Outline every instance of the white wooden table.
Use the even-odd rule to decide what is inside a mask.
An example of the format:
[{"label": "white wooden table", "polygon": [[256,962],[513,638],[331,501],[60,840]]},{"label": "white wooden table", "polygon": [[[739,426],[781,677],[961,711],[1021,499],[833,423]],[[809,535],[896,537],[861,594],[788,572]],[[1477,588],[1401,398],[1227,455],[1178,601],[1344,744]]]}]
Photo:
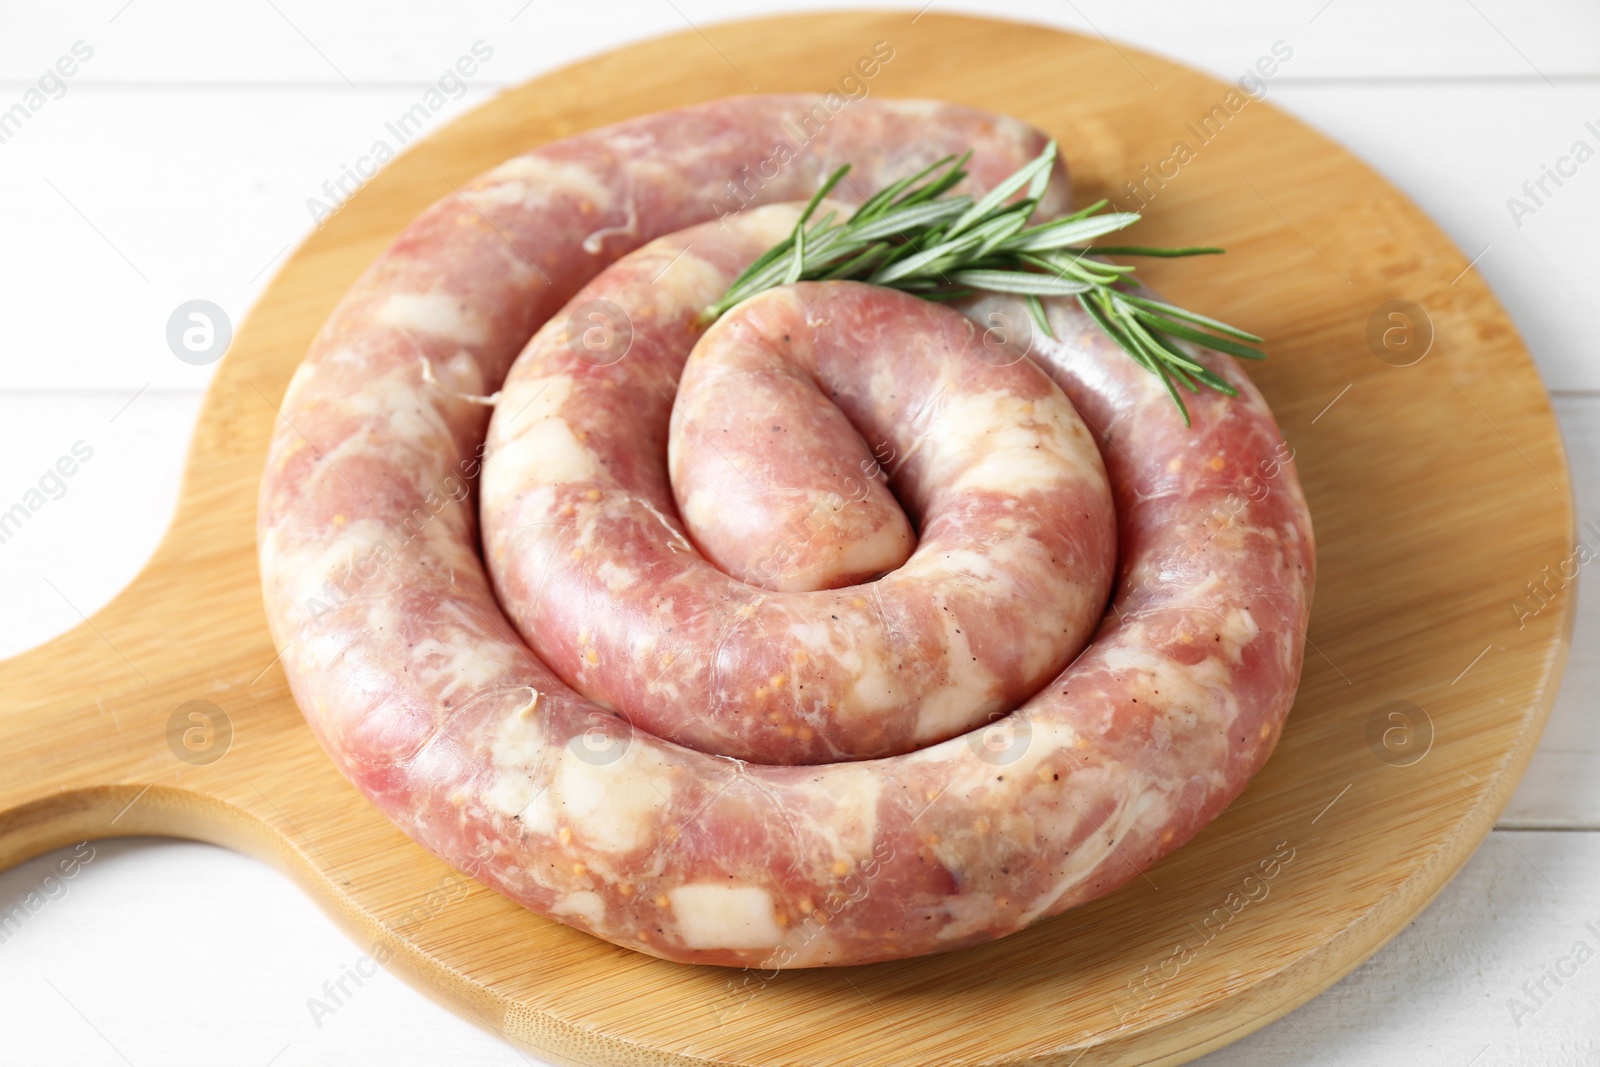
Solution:
[{"label": "white wooden table", "polygon": [[[0,512],[39,488],[46,501],[0,543],[0,655],[41,643],[111,599],[155,546],[175,501],[181,460],[210,370],[176,360],[165,341],[168,315],[189,299],[211,299],[237,321],[314,220],[307,202],[348,177],[375,140],[477,41],[493,53],[432,119],[434,127],[510,84],[625,41],[696,25],[714,41],[716,21],[762,9],[829,7],[837,4],[681,0],[564,4],[541,0],[455,0],[451,3],[152,0],[6,0],[0,24]],[[1269,98],[1352,147],[1429,210],[1478,264],[1519,325],[1551,389],[1566,435],[1586,544],[1600,552],[1600,364],[1591,335],[1600,281],[1600,158],[1576,160],[1575,141],[1600,153],[1600,7],[1587,0],[1231,0],[1221,4],[1010,1],[992,6],[1020,18],[1101,33],[1235,79],[1278,40],[1294,50],[1270,85]],[[463,1063],[535,1062],[380,972],[326,1015],[310,1009],[361,955],[290,883],[254,861],[193,842],[117,841],[49,855],[0,875],[0,916],[22,905],[24,920],[0,928],[0,1064]],[[1484,847],[1432,907],[1386,949],[1321,998],[1203,1062],[1210,1064],[1468,1065],[1600,1063],[1600,855],[1599,592],[1586,576],[1569,670],[1556,712],[1529,775]],[[46,473],[76,446],[93,454],[58,482]],[[1532,198],[1546,166],[1565,172]]]}]

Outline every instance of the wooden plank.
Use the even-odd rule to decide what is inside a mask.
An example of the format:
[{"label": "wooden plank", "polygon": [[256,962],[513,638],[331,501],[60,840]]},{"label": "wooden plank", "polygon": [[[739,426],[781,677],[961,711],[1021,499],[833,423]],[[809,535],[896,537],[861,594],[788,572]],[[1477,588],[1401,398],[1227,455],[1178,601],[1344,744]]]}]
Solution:
[{"label": "wooden plank", "polygon": [[[1600,397],[1560,397],[1554,401],[1572,471],[1579,524],[1577,539],[1597,557],[1586,565],[1587,551],[1550,561],[1554,581],[1543,574],[1526,576],[1543,590],[1540,598],[1554,610],[1562,600],[1575,598],[1577,618],[1567,670],[1555,708],[1530,768],[1499,821],[1504,827],[1560,827],[1600,829],[1600,777],[1594,770],[1600,763],[1600,718],[1594,711],[1600,704]],[[1537,610],[1541,604],[1523,588],[1511,591],[1520,611]],[[1560,578],[1565,563],[1567,572],[1579,570],[1576,586]],[[1590,887],[1600,891],[1600,881]]]},{"label": "wooden plank", "polygon": [[[0,42],[0,77],[10,80],[36,76],[76,39],[89,41],[97,53],[79,76],[85,81],[310,82],[339,86],[435,80],[474,40],[484,39],[497,53],[483,73],[484,84],[505,85],[623,43],[698,25],[714,39],[717,23],[746,16],[751,6],[738,0],[682,0],[674,5],[638,0],[601,5],[560,5],[524,0],[468,0],[447,5],[389,5],[373,0],[326,6],[299,0],[221,8],[195,0],[124,6],[127,0],[101,0],[91,5],[35,5],[8,13],[8,32]],[[1006,6],[1009,17],[1094,34],[1102,33],[1232,80],[1251,67],[1276,39],[1296,49],[1286,74],[1295,78],[1434,77],[1559,78],[1600,74],[1600,11],[1577,0],[1475,0],[1474,6],[1443,0],[1396,4],[1373,0],[1237,0],[1200,6],[1181,0],[1152,0],[1134,7],[1102,1],[1063,5],[1046,0],[1011,0]],[[927,0],[894,0],[874,6],[903,10],[908,24]],[[800,0],[783,5],[790,10],[828,10],[830,0]],[[934,3],[933,11],[957,10],[965,5]]]},{"label": "wooden plank", "polygon": [[[517,1052],[469,1021],[456,1018],[386,972],[350,983],[332,1015],[308,1007],[311,998],[332,1005],[321,983],[339,980],[368,950],[340,933],[292,884],[245,857],[196,843],[138,840],[94,842],[94,858],[64,881],[57,865],[75,855],[65,848],[0,874],[0,916],[38,892],[42,903],[0,947],[0,998],[8,1005],[6,1047],[9,1052],[50,1049],[64,1063],[126,1067],[83,1017],[136,1064],[265,1063],[280,1052],[274,1067],[332,1063],[449,1063],[502,1067],[546,1062]],[[1600,834],[1512,832],[1493,835],[1428,910],[1381,952],[1317,999],[1242,1041],[1198,1062],[1203,1067],[1412,1067],[1417,1064],[1590,1066],[1600,1058],[1600,955],[1559,986],[1543,977],[1581,939],[1600,954],[1600,939],[1586,924],[1600,925]],[[1513,1020],[1510,998],[1537,1009]],[[1521,987],[1533,983],[1540,1005]]]},{"label": "wooden plank", "polygon": [[[322,183],[339,180],[380,140],[401,147],[386,126],[420,99],[415,88],[353,91],[325,86],[270,92],[234,86],[197,91],[160,87],[85,90],[50,106],[6,146],[0,181],[13,246],[28,252],[0,258],[0,291],[9,294],[8,341],[35,356],[11,363],[7,385],[54,389],[88,381],[107,388],[196,388],[209,380],[209,370],[179,363],[165,345],[165,322],[178,303],[208,297],[238,321],[288,253],[314,227],[310,199],[327,200]],[[1267,97],[1320,128],[1377,166],[1426,208],[1470,257],[1489,247],[1477,265],[1506,303],[1551,388],[1600,390],[1600,362],[1585,357],[1589,344],[1583,317],[1572,314],[1600,284],[1600,264],[1572,234],[1600,231],[1600,161],[1591,161],[1531,215],[1514,225],[1505,202],[1584,135],[1600,150],[1600,134],[1586,135],[1584,121],[1600,122],[1600,84],[1563,84],[1554,89],[1541,84],[1508,86],[1406,85],[1399,86],[1283,85]],[[93,293],[94,315],[82,315],[62,299],[61,278],[72,279],[71,291]],[[429,130],[486,98],[475,89],[438,111]],[[118,181],[93,180],[111,160]],[[1130,178],[1146,160],[1129,158],[1121,163]],[[1174,210],[1157,201],[1149,208],[1153,219]],[[1228,153],[1225,132],[1215,150]]]},{"label": "wooden plank", "polygon": [[179,479],[201,398],[199,393],[107,391],[59,395],[0,394],[0,454],[6,457],[0,476],[0,517],[21,504],[26,518],[0,521],[0,601],[14,608],[0,613],[0,657],[11,656],[81,624],[83,618],[105,605],[142,567],[165,532],[178,496]]},{"label": "wooden plank", "polygon": [[[1504,832],[1493,835],[1428,910],[1385,949],[1323,995],[1253,1035],[1196,1063],[1209,1067],[1397,1067],[1443,1064],[1477,1067],[1536,1064],[1546,1067],[1588,1067],[1600,1060],[1600,929],[1600,833]],[[1579,964],[1573,950],[1580,943],[1586,946],[1587,962]]]},{"label": "wooden plank", "polygon": [[[26,355],[7,360],[7,388],[52,388],[89,383],[103,389],[198,389],[209,381],[212,368],[192,366],[177,359],[167,344],[167,319],[180,304],[197,297],[211,300],[237,322],[316,222],[314,208],[333,202],[325,183],[335,183],[335,197],[359,187],[352,175],[380,141],[397,152],[409,146],[389,127],[422,99],[414,88],[264,93],[236,88],[205,92],[164,88],[138,91],[100,89],[72,94],[35,117],[11,142],[1,145],[0,196],[7,205],[7,254],[0,258],[0,291],[6,295],[8,350]],[[424,128],[432,130],[486,98],[480,90],[445,102]]]},{"label": "wooden plank", "polygon": [[2,1063],[51,1061],[85,1067],[144,1065],[203,1067],[224,1063],[294,1067],[339,1063],[463,1064],[467,1067],[525,1067],[534,1062],[483,1028],[452,1014],[371,961],[370,948],[347,939],[293,884],[257,861],[211,845],[144,838],[106,841],[62,849],[0,874],[0,998],[6,1005]]}]

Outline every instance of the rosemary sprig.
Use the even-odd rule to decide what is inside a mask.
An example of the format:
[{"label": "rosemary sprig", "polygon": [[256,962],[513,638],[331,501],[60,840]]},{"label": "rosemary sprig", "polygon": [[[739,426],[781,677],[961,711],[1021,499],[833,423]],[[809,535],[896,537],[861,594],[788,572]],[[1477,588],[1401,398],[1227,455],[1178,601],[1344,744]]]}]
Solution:
[{"label": "rosemary sprig", "polygon": [[1139,221],[1134,212],[1104,212],[1105,199],[1062,218],[1030,226],[1027,221],[1048,187],[1058,147],[1052,141],[1042,153],[976,201],[966,195],[948,195],[968,174],[964,168],[971,155],[950,156],[875,193],[846,220],[836,222],[834,212],[812,222],[816,209],[850,169],[847,163],[830,174],[801,213],[789,237],[759,257],[700,318],[706,324],[749,297],[767,289],[804,280],[857,280],[899,289],[929,300],[949,300],[983,291],[1021,295],[1041,332],[1051,335],[1041,297],[1073,296],[1093,319],[1133,360],[1160,378],[1188,424],[1189,414],[1178,387],[1193,393],[1203,386],[1231,396],[1237,390],[1184,351],[1183,341],[1245,359],[1264,359],[1261,338],[1206,316],[1132,293],[1134,267],[1090,258],[1091,254],[1172,258],[1223,252],[1213,247],[1092,246],[1089,242]]}]

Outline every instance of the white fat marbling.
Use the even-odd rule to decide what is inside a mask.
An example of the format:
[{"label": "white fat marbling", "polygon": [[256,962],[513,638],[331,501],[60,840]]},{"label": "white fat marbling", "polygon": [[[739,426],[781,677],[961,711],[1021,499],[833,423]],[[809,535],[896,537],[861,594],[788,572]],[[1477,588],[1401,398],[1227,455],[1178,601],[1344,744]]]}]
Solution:
[{"label": "white fat marbling", "polygon": [[578,918],[592,927],[599,927],[603,924],[606,909],[604,900],[598,893],[586,890],[569,893],[557,898],[551,909],[552,914],[559,916],[568,916]]},{"label": "white fat marbling", "polygon": [[598,480],[605,473],[593,453],[579,441],[565,420],[551,418],[540,422],[510,441],[500,445],[485,465],[482,486],[482,505],[487,513],[510,513],[520,496],[537,487]]},{"label": "white fat marbling", "polygon": [[487,327],[480,315],[458,298],[439,292],[393,293],[377,313],[376,319],[384,325],[434,338],[441,338],[458,344],[473,346],[483,344],[487,337]]},{"label": "white fat marbling", "polygon": [[668,762],[649,744],[637,738],[611,763],[593,762],[595,755],[581,745],[564,747],[549,756],[556,763],[550,786],[533,798],[521,813],[524,826],[531,831],[549,834],[566,825],[588,846],[603,852],[624,853],[659,841],[658,813],[671,805],[673,782]]},{"label": "white fat marbling", "polygon": [[755,886],[694,883],[673,888],[668,895],[680,936],[686,946],[692,949],[731,949],[744,950],[776,947],[784,934],[776,919],[771,894]]}]

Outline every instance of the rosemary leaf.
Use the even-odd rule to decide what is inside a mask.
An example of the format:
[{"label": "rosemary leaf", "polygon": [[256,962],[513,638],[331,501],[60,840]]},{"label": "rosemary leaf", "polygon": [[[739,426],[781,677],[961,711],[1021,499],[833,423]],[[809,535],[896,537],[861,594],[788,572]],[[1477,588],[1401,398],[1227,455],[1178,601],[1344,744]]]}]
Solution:
[{"label": "rosemary leaf", "polygon": [[970,160],[972,153],[970,150],[955,161],[945,173],[931,180],[927,185],[915,188],[897,197],[894,202],[898,206],[918,203],[940,197],[968,176],[963,166]]},{"label": "rosemary leaf", "polygon": [[1079,294],[1077,298],[1084,309],[1108,336],[1127,352],[1136,362],[1147,370],[1156,373],[1156,366],[1142,349],[1126,337],[1120,325],[1114,321],[1100,305],[1097,299],[1100,293],[1092,291],[1087,293]]},{"label": "rosemary leaf", "polygon": [[1026,294],[1025,302],[1034,321],[1044,335],[1048,337],[1053,336],[1042,302],[1037,294]]},{"label": "rosemary leaf", "polygon": [[1095,287],[1084,282],[1072,281],[1034,272],[987,270],[963,270],[952,272],[948,277],[954,283],[994,292],[1039,296],[1068,296],[1089,291]]},{"label": "rosemary leaf", "polygon": [[822,280],[846,280],[856,276],[860,272],[871,266],[886,253],[887,247],[881,244],[872,244],[857,254],[834,267],[822,276]]},{"label": "rosemary leaf", "polygon": [[899,279],[914,277],[929,271],[938,272],[934,265],[943,259],[952,257],[982,241],[982,234],[968,234],[949,240],[944,240],[930,248],[901,260],[876,272],[866,280],[871,284],[887,285]]},{"label": "rosemary leaf", "polygon": [[933,223],[946,221],[961,214],[971,199],[964,197],[949,199],[887,210],[878,218],[851,230],[852,238],[862,240],[874,240],[895,235],[903,235]]},{"label": "rosemary leaf", "polygon": [[821,202],[844,177],[850,169],[850,164],[846,163],[837,168],[822,184],[816,191],[806,205],[796,223],[797,232],[801,229]]},{"label": "rosemary leaf", "polygon": [[[1034,182],[1042,174],[1047,180],[1055,161],[1057,150],[1056,142],[1052,140],[1040,155],[997,185],[952,225],[951,234],[958,235],[990,214],[1020,189]],[[1040,194],[1045,189],[1041,185]]]},{"label": "rosemary leaf", "polygon": [[1166,248],[1139,246],[1096,246],[1092,251],[1099,255],[1131,255],[1161,258],[1175,258],[1202,255],[1225,254],[1225,249],[1208,246],[1193,246],[1177,248]]},{"label": "rosemary leaf", "polygon": [[1103,198],[1094,203],[1055,221],[1072,221],[1090,216],[1097,213],[1109,204],[1109,200]]},{"label": "rosemary leaf", "polygon": [[892,205],[904,190],[923,180],[933,173],[956,159],[955,155],[949,155],[928,166],[916,174],[900,179],[869,197],[856,212],[855,218],[864,222],[873,218],[876,214]]},{"label": "rosemary leaf", "polygon": [[1242,331],[1221,322],[1167,303],[1152,300],[1123,292],[1121,298],[1131,304],[1174,318],[1183,319],[1246,342],[1258,344],[1263,343],[1263,339],[1259,336]]},{"label": "rosemary leaf", "polygon": [[790,264],[784,274],[782,284],[791,285],[799,281],[804,271],[805,240],[804,215],[794,230],[794,248]]},{"label": "rosemary leaf", "polygon": [[1024,251],[1041,251],[1057,249],[1079,244],[1099,236],[1119,230],[1138,221],[1141,216],[1135,213],[1114,213],[1080,219],[1065,219],[1030,228],[1020,233],[1006,244],[1007,250]]},{"label": "rosemary leaf", "polygon": [[1246,359],[1260,360],[1265,358],[1265,354],[1257,349],[1245,346],[1231,340],[1197,330],[1176,320],[1138,309],[1135,313],[1138,317],[1165,332],[1211,349]]}]

